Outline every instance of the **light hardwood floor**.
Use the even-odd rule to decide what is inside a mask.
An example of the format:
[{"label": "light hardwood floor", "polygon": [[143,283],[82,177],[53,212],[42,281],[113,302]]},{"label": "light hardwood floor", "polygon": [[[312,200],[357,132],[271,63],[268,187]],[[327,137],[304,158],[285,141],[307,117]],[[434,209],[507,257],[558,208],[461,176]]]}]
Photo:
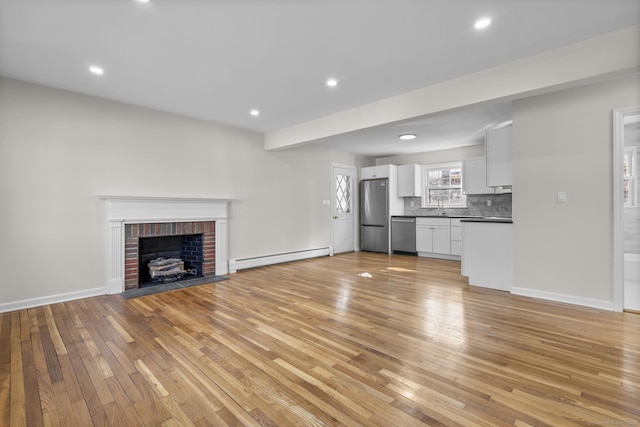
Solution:
[{"label": "light hardwood floor", "polygon": [[0,426],[67,426],[288,425],[311,426],[515,425],[519,426],[638,425],[640,418],[640,316],[628,313],[614,313],[511,296],[507,293],[467,286],[458,262],[365,253],[352,253],[245,271],[230,276],[230,280],[129,300],[117,296],[104,296],[0,314]]}]

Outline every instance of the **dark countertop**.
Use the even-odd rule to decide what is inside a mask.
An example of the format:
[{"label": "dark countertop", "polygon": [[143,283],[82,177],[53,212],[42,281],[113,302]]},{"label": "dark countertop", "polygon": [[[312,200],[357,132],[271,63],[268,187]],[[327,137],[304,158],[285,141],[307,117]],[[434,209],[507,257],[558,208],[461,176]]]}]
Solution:
[{"label": "dark countertop", "polygon": [[472,218],[462,219],[461,222],[467,222],[488,223],[503,223],[512,224],[513,222],[512,218],[485,217],[487,218]]},{"label": "dark countertop", "polygon": [[393,215],[392,218],[442,218],[459,219],[463,222],[474,222],[497,223],[513,223],[512,218],[494,217],[471,216],[455,215],[421,215],[417,216],[413,215]]},{"label": "dark countertop", "polygon": [[451,218],[455,219],[470,218],[475,218],[480,219],[485,217],[479,216],[457,215],[402,215],[393,215],[390,217],[407,218]]}]

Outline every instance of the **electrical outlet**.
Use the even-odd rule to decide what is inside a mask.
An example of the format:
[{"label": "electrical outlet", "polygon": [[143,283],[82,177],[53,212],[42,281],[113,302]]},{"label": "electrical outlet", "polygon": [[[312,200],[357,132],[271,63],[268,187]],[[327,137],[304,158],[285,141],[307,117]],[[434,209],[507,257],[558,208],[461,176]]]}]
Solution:
[{"label": "electrical outlet", "polygon": [[490,207],[492,206],[492,200],[488,199],[490,200],[487,200],[487,206]]}]

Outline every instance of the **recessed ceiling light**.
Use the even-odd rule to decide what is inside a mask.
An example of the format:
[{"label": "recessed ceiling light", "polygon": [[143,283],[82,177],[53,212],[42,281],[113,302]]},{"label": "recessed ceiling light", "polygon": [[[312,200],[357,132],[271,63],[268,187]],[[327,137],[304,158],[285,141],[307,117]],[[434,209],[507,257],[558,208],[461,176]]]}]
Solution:
[{"label": "recessed ceiling light", "polygon": [[259,110],[255,109],[252,109],[250,112],[251,115],[255,117],[259,116],[260,113]]},{"label": "recessed ceiling light", "polygon": [[491,20],[491,19],[487,17],[484,17],[477,20],[474,25],[475,29],[481,30],[486,28],[490,26],[492,21]]},{"label": "recessed ceiling light", "polygon": [[89,67],[89,71],[94,74],[99,75],[103,75],[104,73],[104,69],[101,67],[94,65]]},{"label": "recessed ceiling light", "polygon": [[138,2],[143,3],[149,3],[150,0],[137,0]]},{"label": "recessed ceiling light", "polygon": [[414,134],[404,134],[399,136],[399,138],[402,140],[411,140],[416,138],[416,135]]},{"label": "recessed ceiling light", "polygon": [[326,85],[329,87],[336,87],[338,83],[336,79],[332,78],[331,78],[326,81]]}]

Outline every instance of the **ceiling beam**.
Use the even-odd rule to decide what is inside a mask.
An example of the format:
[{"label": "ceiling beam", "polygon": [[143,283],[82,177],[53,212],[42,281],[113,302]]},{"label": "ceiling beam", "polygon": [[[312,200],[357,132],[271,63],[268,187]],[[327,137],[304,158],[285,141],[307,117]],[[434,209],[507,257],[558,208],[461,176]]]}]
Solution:
[{"label": "ceiling beam", "polygon": [[351,109],[265,134],[265,150],[282,149],[316,141],[328,137],[392,123],[420,118],[485,102],[514,100],[640,72],[640,25],[627,28],[482,71],[457,78]]}]

